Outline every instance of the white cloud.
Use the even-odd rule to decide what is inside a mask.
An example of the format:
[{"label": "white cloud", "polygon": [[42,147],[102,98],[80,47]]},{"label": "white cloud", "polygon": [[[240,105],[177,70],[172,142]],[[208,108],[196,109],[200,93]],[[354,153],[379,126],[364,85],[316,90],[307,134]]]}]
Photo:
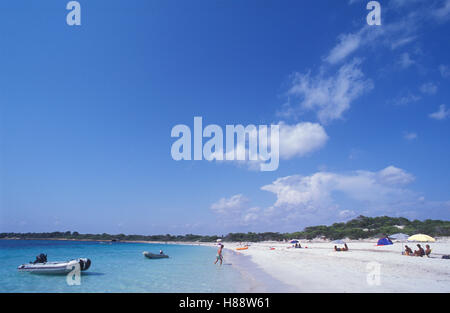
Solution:
[{"label": "white cloud", "polygon": [[413,175],[410,174],[399,168],[393,166],[389,166],[384,169],[378,172],[378,174],[380,181],[386,184],[391,185],[403,185],[411,183],[415,179]]},{"label": "white cloud", "polygon": [[443,120],[450,116],[450,109],[446,109],[446,107],[444,104],[440,105],[440,106],[438,111],[430,114],[429,117],[438,120]]},{"label": "white cloud", "polygon": [[362,171],[356,171],[349,174],[338,174],[330,172],[319,172],[309,176],[294,175],[280,178],[276,180],[271,184],[262,187],[261,189],[276,194],[277,199],[273,206],[276,210],[278,208],[290,210],[311,211],[317,212],[323,210],[336,209],[336,204],[334,198],[335,193],[337,192],[354,201],[364,202],[366,206],[377,205],[383,205],[403,199],[409,198],[411,193],[401,187],[413,181],[414,177],[403,170],[392,166],[390,166],[378,172]]},{"label": "white cloud", "polygon": [[420,90],[422,93],[431,95],[436,94],[438,88],[437,87],[434,83],[430,82],[421,85]]},{"label": "white cloud", "polygon": [[248,199],[241,194],[237,194],[232,196],[228,198],[222,198],[216,202],[211,205],[211,209],[217,213],[222,214],[232,213],[234,211],[238,211],[244,207],[248,202]]},{"label": "white cloud", "polygon": [[321,148],[326,144],[328,137],[324,129],[320,124],[307,122],[301,123],[294,125],[288,125],[283,122],[280,122],[279,142],[280,154],[280,158],[286,159],[290,159],[297,156],[301,157],[311,153]]},{"label": "white cloud", "polygon": [[402,38],[395,40],[395,38],[391,44],[391,49],[394,50],[408,44],[412,42],[416,39],[416,36],[411,36],[403,38]]},{"label": "white cloud", "polygon": [[326,61],[332,64],[338,63],[344,59],[349,55],[358,49],[361,43],[361,38],[359,34],[342,34],[339,39],[339,43],[334,47],[326,58]]},{"label": "white cloud", "polygon": [[289,95],[300,98],[299,107],[304,110],[312,110],[317,111],[317,117],[323,124],[342,117],[343,113],[349,109],[352,102],[365,93],[373,88],[373,83],[369,80],[365,79],[363,73],[359,67],[361,62],[358,60],[355,60],[342,66],[333,76],[327,77],[323,77],[322,73],[315,77],[311,77],[310,73],[304,74],[296,73],[294,78],[293,85],[289,91]]},{"label": "white cloud", "polygon": [[333,222],[337,220],[349,219],[360,214],[372,216],[377,215],[403,216],[413,218],[428,216],[433,213],[445,212],[450,209],[450,201],[438,202],[426,201],[424,196],[407,188],[415,179],[413,175],[402,169],[391,165],[378,171],[359,170],[346,173],[339,173],[320,171],[308,176],[296,175],[281,177],[266,185],[262,186],[261,190],[273,193],[276,197],[275,203],[263,209],[256,207],[251,208],[239,205],[240,209],[233,211],[235,215],[221,216],[221,221],[227,221],[232,225],[236,224],[263,228],[273,227],[278,230],[297,229],[303,226]]},{"label": "white cloud", "polygon": [[[298,157],[303,157],[309,155],[325,146],[329,138],[324,128],[319,123],[303,122],[295,124],[287,124],[282,121],[277,124],[279,128],[278,147],[279,145],[279,158],[286,160]],[[249,133],[249,138],[242,144],[236,143],[234,149],[226,153],[222,160],[217,162],[226,162],[245,167],[251,170],[260,171],[260,164],[267,161],[262,160],[258,155],[258,151],[253,151],[253,157],[250,157],[249,140],[253,140],[259,144],[259,150],[271,150],[270,142],[272,142],[270,132],[268,135],[267,142],[263,141],[258,141],[258,131],[255,129]],[[238,160],[227,157],[228,153],[230,156],[241,153],[246,156],[246,160]],[[218,155],[222,152],[217,152]],[[215,153],[212,154],[215,158]]]},{"label": "white cloud", "polygon": [[243,226],[255,223],[260,219],[260,208],[256,207],[249,207],[249,200],[241,194],[237,194],[228,198],[221,198],[216,202],[211,205],[210,209],[219,216],[222,226]]},{"label": "white cloud", "polygon": [[[276,200],[273,205],[260,212],[258,222],[264,222],[270,224],[276,223],[295,226],[300,223],[309,224],[331,222],[352,217],[361,214],[369,215],[392,214],[398,214],[408,210],[417,203],[418,194],[403,187],[414,180],[413,175],[397,167],[390,166],[377,172],[359,170],[344,174],[329,172],[318,172],[309,176],[295,175],[278,178],[270,184],[261,187],[263,191],[268,191],[276,195]],[[351,206],[359,211],[344,209],[341,208]]]},{"label": "white cloud", "polygon": [[[437,0],[430,4],[430,0],[392,0],[383,5],[382,14],[382,19],[383,23],[382,27],[372,27],[365,24],[357,30],[351,33],[341,34],[338,38],[338,43],[333,47],[325,58],[328,63],[333,64],[340,62],[362,48],[368,47],[377,48],[381,46],[389,47],[393,50],[415,41],[420,37],[420,28],[427,23],[439,23],[446,22],[450,17],[450,0]],[[402,64],[407,67],[410,66],[412,61],[409,55],[404,55]],[[349,5],[358,2],[358,0],[349,0]],[[391,16],[397,16],[396,20],[391,22]]]}]

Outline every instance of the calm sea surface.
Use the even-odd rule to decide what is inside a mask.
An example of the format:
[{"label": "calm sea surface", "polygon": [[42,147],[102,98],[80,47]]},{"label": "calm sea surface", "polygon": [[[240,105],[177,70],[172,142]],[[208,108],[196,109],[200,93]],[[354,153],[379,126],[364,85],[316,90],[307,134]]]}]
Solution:
[{"label": "calm sea surface", "polygon": [[[0,292],[245,292],[248,288],[240,272],[225,259],[225,264],[221,267],[214,265],[216,249],[202,246],[126,243],[110,243],[65,241],[25,240],[0,240]],[[90,268],[81,274],[81,285],[68,286],[65,275],[42,275],[18,272],[17,266],[34,260],[37,254],[44,253],[48,255],[48,261],[62,261],[84,257],[91,259],[92,263]],[[171,257],[169,259],[151,260],[144,257],[141,252],[146,251],[157,253],[161,249]]]}]

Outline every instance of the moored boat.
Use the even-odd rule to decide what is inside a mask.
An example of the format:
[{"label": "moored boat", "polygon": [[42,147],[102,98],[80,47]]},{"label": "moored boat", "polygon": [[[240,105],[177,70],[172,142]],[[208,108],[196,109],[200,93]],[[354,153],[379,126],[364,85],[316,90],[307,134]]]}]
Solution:
[{"label": "moored boat", "polygon": [[17,267],[20,272],[28,272],[42,274],[66,274],[70,272],[75,269],[78,264],[81,271],[85,271],[90,267],[91,263],[90,259],[86,258],[80,258],[75,260],[56,262],[51,262],[35,263],[23,264]]},{"label": "moored boat", "polygon": [[143,255],[146,257],[150,259],[158,259],[167,258],[170,256],[163,254],[156,254],[149,252],[145,251],[144,250]]}]

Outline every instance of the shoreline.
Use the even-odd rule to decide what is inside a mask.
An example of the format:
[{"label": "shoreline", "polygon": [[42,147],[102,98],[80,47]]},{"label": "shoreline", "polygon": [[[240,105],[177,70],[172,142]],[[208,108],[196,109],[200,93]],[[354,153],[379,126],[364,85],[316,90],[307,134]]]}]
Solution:
[{"label": "shoreline", "polygon": [[[281,292],[296,293],[324,292],[329,293],[396,293],[407,292],[426,293],[430,292],[445,293],[450,292],[450,260],[442,259],[442,255],[450,255],[450,237],[441,238],[436,242],[430,243],[432,250],[431,258],[406,256],[401,254],[404,243],[394,241],[394,245],[384,246],[376,246],[376,241],[370,240],[357,240],[347,241],[350,251],[340,252],[334,251],[332,242],[320,240],[316,241],[301,241],[302,249],[293,248],[291,244],[284,242],[267,242],[249,243],[248,250],[236,251],[243,243],[229,242],[224,242],[224,265],[231,265],[240,273],[245,283],[241,286],[244,292],[252,293],[261,292],[277,293]],[[217,243],[203,242],[171,242],[149,241],[119,241],[114,243],[130,243],[205,246],[217,249]],[[109,242],[104,240],[78,240],[56,239],[51,240]],[[410,247],[414,249],[417,243],[407,242]],[[378,281],[374,278],[373,273],[377,273]],[[16,238],[12,240],[29,240]],[[48,239],[33,239],[37,240],[50,240]]]}]

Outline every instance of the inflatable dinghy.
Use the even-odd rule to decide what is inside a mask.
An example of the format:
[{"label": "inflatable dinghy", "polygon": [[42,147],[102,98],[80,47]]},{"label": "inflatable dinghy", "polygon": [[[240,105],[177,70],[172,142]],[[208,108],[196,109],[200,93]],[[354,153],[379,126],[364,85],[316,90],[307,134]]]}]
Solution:
[{"label": "inflatable dinghy", "polygon": [[67,261],[57,262],[32,263],[27,264],[23,264],[18,267],[19,272],[29,272],[41,274],[66,274],[70,272],[75,269],[76,265],[79,264],[81,271],[85,271],[90,267],[91,263],[90,259],[86,258],[79,258],[79,259]]},{"label": "inflatable dinghy", "polygon": [[170,256],[163,254],[156,254],[149,252],[145,251],[144,253],[143,251],[143,255],[148,258],[151,259],[158,259],[167,258]]}]

